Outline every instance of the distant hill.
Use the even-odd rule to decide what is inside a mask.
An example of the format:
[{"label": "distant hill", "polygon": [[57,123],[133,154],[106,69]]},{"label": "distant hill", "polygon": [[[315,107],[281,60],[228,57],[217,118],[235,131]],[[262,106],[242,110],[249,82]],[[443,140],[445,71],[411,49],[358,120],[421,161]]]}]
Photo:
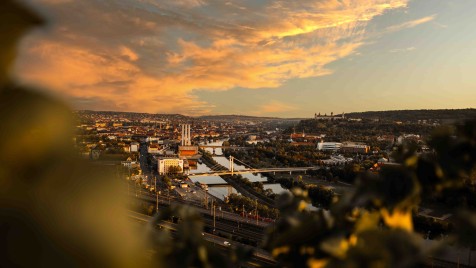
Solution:
[{"label": "distant hill", "polygon": [[302,118],[288,118],[268,117],[249,116],[245,115],[206,115],[204,116],[199,116],[198,118],[205,120],[239,120],[258,121],[279,120],[291,120],[295,121],[302,120]]},{"label": "distant hill", "polygon": [[[437,120],[449,122],[457,120],[476,118],[476,109],[469,108],[467,109],[450,109],[428,110],[404,110],[382,111],[377,111],[357,112],[347,113],[345,117],[349,118],[376,119],[394,121],[406,121],[429,120]],[[310,118],[291,118],[265,117],[242,115],[208,115],[195,117],[191,117],[178,114],[162,114],[140,113],[130,112],[102,111],[80,110],[76,113],[83,114],[121,115],[128,117],[144,117],[169,118],[179,120],[189,120],[195,118],[203,120],[220,121],[240,120],[243,121],[287,121],[285,122],[305,120]]]},{"label": "distant hill", "polygon": [[266,122],[282,124],[296,123],[305,118],[290,118],[268,117],[251,116],[243,115],[215,115],[193,116],[189,116],[178,114],[161,114],[145,113],[131,112],[109,111],[76,110],[76,113],[80,115],[100,115],[109,117],[112,116],[118,116],[135,120],[146,118],[160,120],[167,120],[190,121],[198,120],[213,121],[248,121],[257,123],[258,122]]},{"label": "distant hill", "polygon": [[450,121],[467,119],[476,118],[476,109],[468,108],[470,109],[450,109],[428,110],[405,110],[383,111],[377,111],[357,112],[345,114],[347,118],[377,119],[385,120],[402,121],[432,120],[446,120]]},{"label": "distant hill", "polygon": [[110,115],[118,115],[122,116],[147,117],[160,117],[173,118],[186,119],[191,117],[179,114],[166,114],[148,113],[132,112],[112,111],[103,111],[83,110],[77,110],[76,112],[79,114],[89,114]]}]

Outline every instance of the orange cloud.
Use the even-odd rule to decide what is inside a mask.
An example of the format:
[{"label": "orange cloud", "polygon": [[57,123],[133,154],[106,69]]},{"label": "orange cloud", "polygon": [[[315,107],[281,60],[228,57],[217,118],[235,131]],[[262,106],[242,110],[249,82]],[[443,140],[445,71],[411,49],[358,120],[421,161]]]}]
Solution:
[{"label": "orange cloud", "polygon": [[[194,115],[210,113],[214,107],[193,95],[198,90],[221,91],[236,87],[253,88],[269,88],[278,87],[288,79],[312,77],[331,74],[326,65],[354,53],[364,42],[367,22],[389,10],[406,7],[408,0],[338,0],[260,1],[185,0],[177,1],[120,1],[110,4],[94,0],[68,1],[36,0],[51,14],[55,26],[47,33],[39,33],[28,38],[24,43],[16,74],[24,81],[52,89],[70,99],[79,108],[153,112],[177,112]],[[293,108],[282,103],[272,102],[262,107],[261,112],[272,113]],[[405,28],[425,21],[421,20],[401,26]]]},{"label": "orange cloud", "polygon": [[120,49],[120,51],[121,55],[126,57],[130,60],[132,61],[136,61],[139,58],[137,54],[129,48],[125,46],[121,46]]}]

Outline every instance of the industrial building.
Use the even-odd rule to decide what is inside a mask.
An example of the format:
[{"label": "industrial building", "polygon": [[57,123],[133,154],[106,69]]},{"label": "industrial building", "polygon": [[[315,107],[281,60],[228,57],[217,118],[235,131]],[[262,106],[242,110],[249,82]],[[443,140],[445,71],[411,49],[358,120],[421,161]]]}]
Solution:
[{"label": "industrial building", "polygon": [[190,124],[182,124],[181,127],[182,127],[181,136],[181,146],[191,146],[191,128]]},{"label": "industrial building", "polygon": [[199,158],[198,151],[198,146],[192,146],[191,141],[191,126],[188,124],[183,124],[182,126],[181,139],[181,146],[179,146],[178,150],[178,154],[180,158],[185,158],[190,159]]}]

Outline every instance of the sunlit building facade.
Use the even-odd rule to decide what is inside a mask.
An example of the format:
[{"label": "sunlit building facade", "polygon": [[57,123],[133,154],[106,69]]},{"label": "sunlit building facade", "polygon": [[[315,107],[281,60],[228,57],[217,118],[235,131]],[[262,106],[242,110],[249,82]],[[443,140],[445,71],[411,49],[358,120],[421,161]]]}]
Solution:
[{"label": "sunlit building facade", "polygon": [[171,167],[180,167],[181,171],[183,171],[184,165],[184,160],[177,158],[161,158],[157,160],[158,164],[158,173],[161,175],[168,174],[170,170]]}]

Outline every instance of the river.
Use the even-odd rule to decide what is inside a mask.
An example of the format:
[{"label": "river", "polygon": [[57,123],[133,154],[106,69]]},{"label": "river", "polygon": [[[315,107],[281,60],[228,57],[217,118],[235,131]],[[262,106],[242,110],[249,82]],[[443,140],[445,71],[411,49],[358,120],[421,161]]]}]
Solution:
[{"label": "river", "polygon": [[[228,193],[228,187],[231,187],[232,193],[237,193],[236,189],[230,186],[222,187],[224,186],[213,186],[213,184],[227,184],[221,177],[217,176],[205,176],[203,177],[196,177],[192,178],[193,182],[199,181],[200,182],[209,185],[209,193],[218,198],[223,199]],[[214,160],[221,165],[227,168],[229,167],[229,160],[223,156],[222,148],[215,148],[215,156],[212,156]],[[263,183],[267,181],[266,177],[265,177],[260,174],[247,173],[245,174],[241,174],[242,176],[252,182],[263,182]],[[288,190],[282,188],[280,184],[264,184],[264,189],[271,189],[275,193],[280,194]],[[197,173],[209,172],[211,171],[205,164],[197,163],[197,170],[190,170],[189,172],[190,174]],[[220,140],[206,144],[213,146],[221,146],[225,140]],[[245,166],[234,163],[234,170],[237,171],[242,170],[247,168]],[[205,148],[208,152],[212,153],[213,149],[209,148]]]}]

